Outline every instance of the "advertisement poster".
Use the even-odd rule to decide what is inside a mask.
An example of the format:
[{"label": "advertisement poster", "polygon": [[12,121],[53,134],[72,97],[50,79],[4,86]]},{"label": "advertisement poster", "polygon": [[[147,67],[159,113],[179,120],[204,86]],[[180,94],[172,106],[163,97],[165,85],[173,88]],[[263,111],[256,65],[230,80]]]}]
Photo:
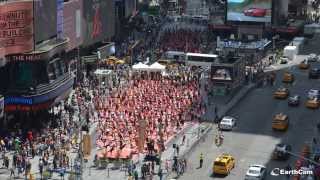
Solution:
[{"label": "advertisement poster", "polygon": [[84,44],[87,45],[91,45],[97,42],[104,40],[109,37],[112,37],[114,34],[114,20],[115,18],[114,5],[113,1],[99,0],[84,0],[83,3],[83,15],[84,21],[82,25],[83,25],[84,35]]},{"label": "advertisement poster", "polygon": [[69,37],[68,50],[71,50],[81,45],[83,41],[81,34],[81,22],[82,0],[73,0],[64,3],[63,20],[63,33],[64,37]]},{"label": "advertisement poster", "polygon": [[57,37],[58,39],[62,39],[64,38],[63,35],[63,29],[64,25],[63,27],[64,13],[63,15],[64,9],[64,0],[57,0]]},{"label": "advertisement poster", "polygon": [[272,10],[272,0],[228,0],[227,3],[227,20],[230,21],[235,21],[254,22],[264,22],[268,23],[271,22]]},{"label": "advertisement poster", "polygon": [[5,55],[12,54],[27,52],[33,50],[33,6],[32,2],[24,2],[18,1],[20,2],[13,2],[0,6],[0,57]]},{"label": "advertisement poster", "polygon": [[38,0],[33,2],[35,2],[35,13],[34,11],[35,19],[35,39],[36,43],[47,40],[57,35],[57,0]]},{"label": "advertisement poster", "polygon": [[211,67],[212,69],[212,80],[216,82],[228,82],[233,81],[234,77],[233,76],[233,69],[232,67],[222,66],[213,66]]}]

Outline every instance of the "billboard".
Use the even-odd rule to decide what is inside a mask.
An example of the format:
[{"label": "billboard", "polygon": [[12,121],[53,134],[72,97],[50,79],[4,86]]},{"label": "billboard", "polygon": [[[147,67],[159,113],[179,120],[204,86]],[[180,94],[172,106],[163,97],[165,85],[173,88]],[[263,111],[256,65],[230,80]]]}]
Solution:
[{"label": "billboard", "polygon": [[64,14],[63,15],[64,9],[64,0],[57,0],[57,37],[58,39],[62,39],[64,38],[63,35],[63,28],[64,28],[63,24]]},{"label": "billboard", "polygon": [[232,82],[234,79],[234,73],[233,75],[234,70],[232,66],[215,65],[211,67],[211,76],[213,81],[218,82]]},{"label": "billboard", "polygon": [[36,0],[38,1],[34,1],[34,13],[35,19],[34,17],[35,25],[35,42],[37,43],[42,41],[47,40],[57,35],[57,0]]},{"label": "billboard", "polygon": [[84,45],[87,46],[91,45],[100,41],[102,41],[113,36],[115,32],[114,27],[115,29],[115,8],[114,1],[112,0],[84,0],[83,3],[83,18],[84,20],[82,24],[84,32],[83,31],[84,37]]},{"label": "billboard", "polygon": [[230,21],[234,21],[253,22],[264,22],[271,23],[272,11],[272,0],[228,0],[227,3],[227,20]]},{"label": "billboard", "polygon": [[17,2],[4,3],[0,5],[0,57],[10,54],[22,53],[25,52],[32,51],[34,46],[33,35],[33,5],[32,1],[27,2],[27,1],[22,2],[21,0]]},{"label": "billboard", "polygon": [[82,9],[82,0],[72,0],[64,3],[63,20],[63,36],[69,38],[68,50],[71,50],[81,45],[83,41],[81,34],[81,25],[82,19],[81,15]]}]

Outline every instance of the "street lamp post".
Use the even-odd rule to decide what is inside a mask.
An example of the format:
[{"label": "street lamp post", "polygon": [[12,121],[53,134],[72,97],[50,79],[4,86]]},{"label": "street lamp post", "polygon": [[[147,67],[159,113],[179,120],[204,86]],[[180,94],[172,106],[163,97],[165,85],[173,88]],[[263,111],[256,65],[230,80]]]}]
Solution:
[{"label": "street lamp post", "polygon": [[160,121],[158,128],[158,134],[159,132],[161,146],[159,154],[159,168],[158,172],[162,171],[162,166],[161,168],[162,160],[162,152],[163,148],[162,150],[163,146],[163,138],[162,127],[163,129],[162,125],[163,126],[161,122]]},{"label": "street lamp post", "polygon": [[81,119],[81,110],[79,106],[79,116],[78,114],[79,121],[78,128],[80,139],[79,145],[79,149],[78,154],[80,161],[79,173],[76,173],[79,175],[77,175],[79,178],[81,180],[83,179],[82,175],[83,167],[83,152],[82,145],[83,141],[82,136],[83,135],[82,132],[82,127],[83,121]]}]

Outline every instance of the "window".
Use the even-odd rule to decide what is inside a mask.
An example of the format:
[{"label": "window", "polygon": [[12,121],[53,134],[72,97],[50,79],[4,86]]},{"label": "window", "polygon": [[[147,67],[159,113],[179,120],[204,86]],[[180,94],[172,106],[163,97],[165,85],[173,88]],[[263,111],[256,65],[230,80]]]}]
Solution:
[{"label": "window", "polygon": [[48,81],[47,69],[46,64],[45,62],[18,62],[16,63],[12,63],[8,64],[8,68],[10,73],[9,76],[10,80],[9,83],[9,87],[19,89],[34,87],[40,84],[47,83]]},{"label": "window", "polygon": [[56,76],[54,70],[54,65],[53,64],[49,64],[48,67],[48,76],[50,81],[57,79],[56,78]]},{"label": "window", "polygon": [[225,163],[220,161],[215,161],[214,164],[216,166],[225,166]]}]

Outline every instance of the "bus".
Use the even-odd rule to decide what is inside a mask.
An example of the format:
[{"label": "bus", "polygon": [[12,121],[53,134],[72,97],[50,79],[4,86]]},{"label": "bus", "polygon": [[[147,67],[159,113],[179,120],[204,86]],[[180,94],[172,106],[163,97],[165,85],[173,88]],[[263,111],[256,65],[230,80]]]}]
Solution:
[{"label": "bus", "polygon": [[187,55],[183,52],[177,51],[166,51],[165,54],[165,58],[177,61],[184,61],[185,59],[185,55]]},{"label": "bus", "polygon": [[214,54],[207,54],[191,53],[187,53],[186,56],[186,63],[187,65],[196,66],[210,67],[218,58],[218,55]]}]

